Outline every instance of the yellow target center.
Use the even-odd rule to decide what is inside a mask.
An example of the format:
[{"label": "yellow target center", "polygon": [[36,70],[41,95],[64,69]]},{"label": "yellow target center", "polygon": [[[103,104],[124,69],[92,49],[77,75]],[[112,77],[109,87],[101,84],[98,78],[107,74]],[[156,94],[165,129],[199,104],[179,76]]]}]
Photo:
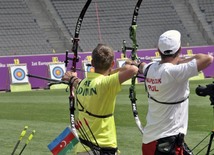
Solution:
[{"label": "yellow target center", "polygon": [[56,75],[60,75],[61,73],[60,69],[59,71],[58,69],[56,72]]},{"label": "yellow target center", "polygon": [[17,77],[21,77],[22,75],[22,73],[21,72],[17,72],[16,75]]}]

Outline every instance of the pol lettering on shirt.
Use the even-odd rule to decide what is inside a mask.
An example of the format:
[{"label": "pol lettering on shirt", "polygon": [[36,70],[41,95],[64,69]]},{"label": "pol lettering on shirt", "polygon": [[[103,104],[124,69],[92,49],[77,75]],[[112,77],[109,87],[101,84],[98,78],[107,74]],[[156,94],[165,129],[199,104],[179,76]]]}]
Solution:
[{"label": "pol lettering on shirt", "polygon": [[161,84],[161,78],[157,79],[150,78],[146,78],[146,83],[147,81],[149,91],[154,91],[152,92],[157,91],[159,91],[156,86],[157,84]]}]

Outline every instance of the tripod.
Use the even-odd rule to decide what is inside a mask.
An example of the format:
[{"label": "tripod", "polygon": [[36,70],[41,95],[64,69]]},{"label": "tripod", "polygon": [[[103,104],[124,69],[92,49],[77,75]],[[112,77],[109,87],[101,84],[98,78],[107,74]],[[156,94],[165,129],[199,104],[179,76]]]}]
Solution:
[{"label": "tripod", "polygon": [[[210,134],[210,140],[208,146],[207,152],[206,155],[209,155],[212,144],[212,143],[214,136],[214,129],[213,129]],[[213,105],[213,112],[214,110],[214,102],[212,101],[214,101],[212,96],[210,96],[211,105]]]},{"label": "tripod", "polygon": [[[196,91],[195,89],[197,95],[200,96],[204,96],[204,97],[208,95],[210,96],[211,105],[213,106],[213,113],[214,111],[214,81],[213,84],[206,85],[204,88],[204,86],[200,86],[200,84],[196,89]],[[205,138],[194,147],[191,151],[193,150],[200,144],[209,136],[210,136],[210,139],[208,145],[207,145],[199,151],[196,155],[198,154],[207,147],[208,147],[206,154],[206,155],[210,155],[208,154],[213,150],[210,150],[212,145],[212,143],[214,136],[214,128]]]},{"label": "tripod", "polygon": [[[206,139],[210,136],[210,139],[208,144],[199,151],[196,155],[197,155],[207,147],[207,151],[205,155],[209,155],[212,150],[211,149],[212,144],[214,136],[214,128],[208,135],[204,137],[205,138],[201,140],[191,151],[191,152],[198,146]],[[213,111],[214,109],[214,105],[212,101],[211,105],[213,105]]]},{"label": "tripod", "polygon": [[209,134],[196,145],[191,151],[192,153],[193,151],[193,150],[201,144],[204,140],[210,136],[210,138],[209,143],[198,152],[197,153],[196,155],[197,155],[207,147],[208,147],[207,150],[206,154],[204,155],[209,155],[209,153],[213,150],[210,150],[212,145],[212,143],[214,136],[214,128]]},{"label": "tripod", "polygon": [[214,135],[214,128],[211,132],[210,136],[210,140],[208,146],[207,152],[206,155],[209,155],[212,143]]}]

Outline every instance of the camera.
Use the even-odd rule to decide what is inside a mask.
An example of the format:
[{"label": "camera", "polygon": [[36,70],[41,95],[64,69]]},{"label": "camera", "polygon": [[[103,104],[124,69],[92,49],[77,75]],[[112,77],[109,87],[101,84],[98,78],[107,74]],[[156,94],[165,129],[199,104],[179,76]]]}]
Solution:
[{"label": "camera", "polygon": [[211,84],[207,84],[209,85],[203,86],[199,85],[196,89],[195,91],[198,96],[204,96],[204,97],[208,95],[209,96],[210,96],[211,105],[214,105],[214,82]]}]

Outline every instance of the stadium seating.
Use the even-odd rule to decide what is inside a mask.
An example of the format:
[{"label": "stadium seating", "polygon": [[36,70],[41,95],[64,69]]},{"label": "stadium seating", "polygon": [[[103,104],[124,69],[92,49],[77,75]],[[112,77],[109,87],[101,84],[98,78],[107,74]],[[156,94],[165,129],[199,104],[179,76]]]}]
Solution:
[{"label": "stadium seating", "polygon": [[1,0],[0,3],[0,55],[4,56],[5,55],[27,55],[44,53],[48,53],[52,52],[52,50],[51,45],[47,42],[48,40],[43,33],[37,23],[37,21],[33,16],[31,12],[24,1],[22,0]]},{"label": "stadium seating", "polygon": [[[51,30],[62,30],[65,38],[70,41],[70,38],[73,37],[78,16],[86,1],[87,0],[39,0],[38,2],[49,3],[47,8],[43,7],[43,12],[52,16],[51,19],[55,19],[55,25],[49,25],[50,30],[45,27],[41,28],[41,25],[47,25],[42,20],[43,24],[39,25],[40,19],[36,18],[32,13],[32,7],[28,7],[27,0],[0,0],[0,56],[11,55],[49,54],[53,52],[53,47],[59,47],[55,40],[51,42],[52,37],[53,38],[61,39],[62,43],[60,46],[64,46],[62,37],[57,38],[57,34],[62,34],[55,31],[55,35],[50,35]],[[93,0],[87,11],[81,28],[80,34],[79,51],[87,52],[93,50],[97,43],[102,42],[106,43],[112,46],[114,50],[121,50],[123,40],[126,40],[127,46],[131,46],[132,43],[129,37],[129,29],[135,5],[138,0],[106,0],[94,1]],[[201,31],[201,25],[197,25],[197,19],[194,24],[189,27],[190,19],[186,19],[179,14],[183,10],[178,10],[175,5],[176,2],[171,0],[143,0],[139,13],[137,23],[137,40],[139,45],[139,49],[147,49],[156,48],[157,40],[160,34],[169,29],[176,29],[180,31],[182,35],[182,46],[198,46],[212,43],[206,37],[203,32],[197,32],[201,34],[197,39],[196,30],[190,27],[198,27],[198,30]],[[214,0],[197,0],[197,7],[200,8],[201,12],[199,11],[207,22],[214,36]],[[59,21],[63,24],[57,26],[57,21]],[[43,31],[44,29],[48,31],[48,35]],[[205,33],[210,35],[210,30]],[[51,14],[52,12],[54,8],[55,14]],[[191,2],[191,0],[180,0],[185,1]],[[35,6],[34,12],[42,10],[36,10]],[[195,18],[194,13],[191,18]],[[59,50],[58,51],[63,52],[66,50]],[[40,13],[40,17],[44,17]],[[52,26],[56,29],[51,29]],[[191,22],[194,23],[193,19]],[[68,46],[64,47],[67,49]]]},{"label": "stadium seating", "polygon": [[198,0],[199,7],[201,11],[202,12],[204,13],[206,21],[207,21],[207,23],[211,25],[213,34],[214,34],[214,1],[212,0]]},{"label": "stadium seating", "polygon": [[[103,41],[103,42],[108,43],[116,50],[121,50],[122,40],[125,39],[130,46],[131,42],[129,38],[129,28],[136,1],[124,0],[109,0],[107,1],[102,1],[92,2],[86,13],[81,32],[80,45],[82,51],[92,50],[96,43]],[[138,23],[137,35],[140,49],[151,48],[155,48],[156,46],[158,36],[165,31],[169,29],[176,29],[182,32],[183,40],[183,45],[196,45],[194,38],[191,38],[182,23],[177,14],[175,9],[172,4],[170,0],[144,0],[139,12],[138,20],[137,25]],[[80,0],[76,1],[58,0],[51,0],[51,1],[69,32],[71,36],[74,34],[74,30],[77,18],[85,2],[86,1]],[[99,18],[97,17],[99,14]]]}]

